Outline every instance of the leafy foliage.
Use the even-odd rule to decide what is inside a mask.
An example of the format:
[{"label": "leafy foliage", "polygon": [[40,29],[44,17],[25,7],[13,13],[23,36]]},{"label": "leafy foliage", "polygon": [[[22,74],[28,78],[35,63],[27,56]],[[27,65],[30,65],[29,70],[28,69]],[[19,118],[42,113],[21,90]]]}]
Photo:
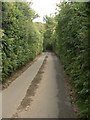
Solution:
[{"label": "leafy foliage", "polygon": [[52,37],[54,36],[52,35],[54,31],[55,23],[54,17],[52,15],[51,17],[45,16],[44,19],[44,21],[46,21],[45,27],[44,38],[44,50],[53,50],[53,46],[52,45],[53,41]]},{"label": "leafy foliage", "polygon": [[[65,70],[68,75],[71,82],[75,89],[76,95],[76,103],[79,109],[81,118],[82,117],[88,117],[89,115],[88,111],[89,101],[89,93],[90,91],[88,83],[90,74],[89,67],[90,57],[89,55],[90,51],[90,47],[88,43],[88,28],[90,32],[90,26],[88,18],[88,17],[90,13],[89,7],[90,9],[90,1],[89,3],[69,2],[65,2],[58,4],[58,12],[59,13],[54,16],[49,16],[51,17],[45,16],[45,18],[46,24],[37,23],[33,23],[33,19],[37,17],[37,16],[33,10],[31,9],[30,4],[21,2],[3,2],[2,5],[2,31],[0,28],[0,37],[2,40],[2,46],[1,44],[3,63],[2,76],[2,80],[0,81],[4,81],[10,74],[28,61],[32,60],[33,59],[40,53],[41,53],[43,49],[43,45],[44,45],[44,50],[53,50],[63,63]],[[43,39],[44,39],[44,43],[43,44]]]},{"label": "leafy foliage", "polygon": [[42,50],[43,41],[42,40],[41,34],[35,26],[33,22],[32,21],[34,17],[35,13],[31,8],[29,3],[19,2],[3,2],[2,5],[2,28],[4,32],[4,36],[2,38],[2,43],[3,49],[2,53],[3,63],[2,77],[2,81],[3,81],[14,71],[18,68],[23,65],[28,61],[34,59],[36,55],[38,55]]},{"label": "leafy foliage", "polygon": [[86,7],[85,3],[77,3],[67,4],[67,3],[61,5],[61,10],[59,15],[57,16],[58,22],[56,29],[57,35],[58,33],[58,37],[57,41],[59,46],[58,45],[58,49],[55,50],[57,54],[61,59],[62,60],[64,65],[65,65],[65,69],[71,80],[76,90],[77,99],[77,103],[78,102],[84,105],[84,107],[81,107],[79,103],[78,106],[79,110],[80,108],[80,112],[81,116],[86,117],[88,117],[88,99],[89,91],[88,84],[89,76],[88,59],[88,17],[86,13],[87,8]]},{"label": "leafy foliage", "polygon": [[[90,53],[90,48],[88,45],[88,28],[90,27],[89,23],[88,16],[90,12],[89,7],[87,4],[88,3],[78,3],[80,2],[75,3],[71,2],[67,3],[68,2],[63,2],[63,3],[58,5],[58,13],[55,17],[52,22],[49,21],[53,19],[52,18],[52,17],[48,19],[48,21],[46,21],[46,26],[48,26],[45,33],[44,38],[45,44],[52,44],[54,52],[55,52],[60,59],[64,65],[65,70],[68,75],[71,82],[75,89],[76,95],[76,103],[79,109],[80,114],[78,114],[82,117],[88,117],[89,113],[88,114],[89,98],[89,94],[90,90],[88,84],[90,74],[89,71],[89,67],[88,60],[90,60],[89,51]],[[53,24],[51,27],[51,22]],[[56,22],[53,21],[55,20]],[[54,24],[55,22],[55,26]]]}]

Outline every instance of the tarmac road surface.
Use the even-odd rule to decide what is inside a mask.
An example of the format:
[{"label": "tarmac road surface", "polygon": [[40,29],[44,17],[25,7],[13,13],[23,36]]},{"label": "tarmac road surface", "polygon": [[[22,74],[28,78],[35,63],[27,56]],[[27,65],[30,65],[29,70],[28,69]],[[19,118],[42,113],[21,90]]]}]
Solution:
[{"label": "tarmac road surface", "polygon": [[18,106],[24,97],[28,87],[40,68],[46,55],[46,53],[43,53],[39,58],[39,59],[32,64],[28,69],[17,78],[16,79],[7,89],[3,90],[2,95],[2,117],[4,118],[8,118],[13,117],[11,116],[15,113]]},{"label": "tarmac road surface", "polygon": [[[70,100],[68,88],[66,87],[66,83],[64,74],[61,66],[57,57],[52,53],[47,52],[47,53],[42,54],[39,59],[35,62],[22,74],[6,89],[3,92],[3,94],[2,98],[3,102],[2,107],[3,105],[3,110],[2,112],[3,118],[9,118],[13,116],[13,117],[24,118],[75,118],[76,116],[75,114],[72,106]],[[45,63],[43,64],[45,64],[42,69],[41,73],[39,73],[37,74],[38,70],[39,70],[43,62],[46,55],[48,56]],[[37,78],[34,80],[32,79],[34,79],[35,75],[36,77]],[[20,106],[21,106],[20,109],[16,109]],[[30,102],[30,104],[27,104],[27,102]],[[33,80],[33,82],[33,83],[30,82]],[[26,108],[24,105],[27,105]],[[39,81],[37,80],[39,79],[41,80]],[[38,82],[37,82],[35,81],[36,79]],[[23,105],[25,108],[24,110]]]}]

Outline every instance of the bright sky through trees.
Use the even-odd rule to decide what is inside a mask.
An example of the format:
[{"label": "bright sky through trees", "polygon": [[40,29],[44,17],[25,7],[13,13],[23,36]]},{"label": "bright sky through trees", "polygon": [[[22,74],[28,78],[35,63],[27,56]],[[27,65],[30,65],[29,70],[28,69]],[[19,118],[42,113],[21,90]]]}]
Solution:
[{"label": "bright sky through trees", "polygon": [[[32,0],[32,1],[33,3],[32,7],[36,12],[37,13],[38,13],[40,17],[36,19],[35,20],[35,21],[42,22],[43,22],[43,16],[53,14],[51,13],[55,13],[56,5],[57,2],[58,4],[60,0]],[[27,1],[31,1],[31,0],[27,0]]]}]

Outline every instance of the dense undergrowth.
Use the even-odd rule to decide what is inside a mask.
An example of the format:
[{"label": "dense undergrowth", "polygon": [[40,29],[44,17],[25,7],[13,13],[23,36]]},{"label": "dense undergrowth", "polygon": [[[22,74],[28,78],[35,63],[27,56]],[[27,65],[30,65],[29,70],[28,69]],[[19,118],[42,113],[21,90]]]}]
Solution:
[{"label": "dense undergrowth", "polygon": [[34,59],[36,56],[42,52],[43,42],[41,33],[39,32],[37,28],[33,22],[33,20],[35,17],[36,16],[34,11],[31,9],[30,4],[31,3],[17,2],[3,2],[2,5],[2,29],[0,33],[0,36],[2,36],[2,62],[3,66],[2,71],[2,77],[1,81],[4,82],[7,77],[13,72],[21,66],[25,64],[27,62]]},{"label": "dense undergrowth", "polygon": [[88,81],[89,83],[89,75],[90,77],[89,70],[89,63],[90,58],[89,54],[90,52],[90,48],[88,44],[88,34],[90,27],[89,20],[88,16],[89,18],[90,9],[89,11],[90,6],[89,3],[82,3],[76,2],[78,3],[73,2],[65,3],[63,2],[62,4],[58,4],[58,14],[57,12],[56,16],[52,16],[50,17],[46,16],[46,30],[44,34],[44,42],[45,48],[49,48],[47,47],[51,45],[53,50],[60,59],[64,66],[64,68],[66,72],[69,77],[69,79],[74,88],[76,95],[76,100],[75,102],[78,108],[79,112],[78,116],[87,118],[89,115],[89,93],[90,91]]}]

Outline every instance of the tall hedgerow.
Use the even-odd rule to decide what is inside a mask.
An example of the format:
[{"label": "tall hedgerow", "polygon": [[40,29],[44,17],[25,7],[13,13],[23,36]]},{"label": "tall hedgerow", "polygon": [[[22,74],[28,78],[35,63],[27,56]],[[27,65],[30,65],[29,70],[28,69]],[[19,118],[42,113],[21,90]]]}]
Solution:
[{"label": "tall hedgerow", "polygon": [[41,35],[39,31],[36,28],[33,22],[34,16],[35,16],[35,12],[31,9],[30,3],[20,2],[3,2],[2,5],[2,29],[4,32],[4,36],[2,38],[2,44],[3,48],[2,53],[3,54],[2,57],[3,66],[2,73],[2,79],[3,81],[14,71],[18,68],[23,65],[28,61],[34,59],[40,52],[41,54],[42,48],[42,44],[43,44]]},{"label": "tall hedgerow", "polygon": [[[50,21],[46,21],[46,26],[48,26],[48,27],[45,32],[44,39],[45,44],[51,44],[53,47],[54,52],[55,52],[62,62],[64,66],[64,68],[66,72],[69,77],[70,81],[72,84],[74,88],[76,95],[76,100],[75,102],[78,108],[80,117],[88,117],[89,115],[89,93],[90,91],[88,81],[89,83],[90,70],[89,72],[90,49],[88,39],[88,34],[90,30],[89,18],[88,18],[90,11],[89,6],[90,8],[90,3],[71,2],[65,2],[58,4],[58,11],[54,19],[50,18],[48,20]],[[53,21],[52,22],[50,22],[52,19]],[[51,23],[53,24],[52,26],[51,27]]]}]

